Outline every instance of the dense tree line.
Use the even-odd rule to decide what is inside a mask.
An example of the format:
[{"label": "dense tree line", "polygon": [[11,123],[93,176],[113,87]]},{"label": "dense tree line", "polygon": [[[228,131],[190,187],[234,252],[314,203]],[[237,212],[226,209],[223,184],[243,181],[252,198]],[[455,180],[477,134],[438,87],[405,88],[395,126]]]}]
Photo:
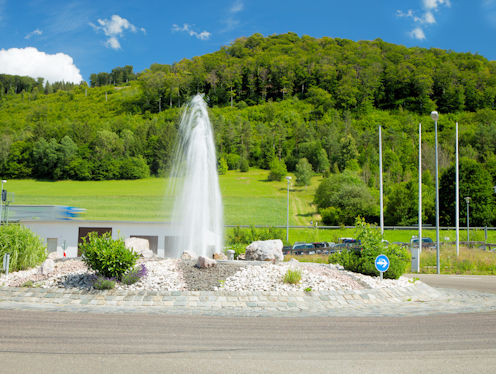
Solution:
[{"label": "dense tree line", "polygon": [[[416,222],[418,132],[418,123],[423,122],[423,141],[422,146],[424,221],[434,223],[434,144],[433,123],[428,115],[431,109],[440,110],[439,131],[440,166],[443,179],[441,197],[447,204],[443,211],[443,224],[451,224],[452,194],[448,189],[454,154],[455,121],[460,122],[460,149],[462,157],[484,173],[480,212],[474,216],[474,225],[496,224],[494,195],[486,192],[491,185],[496,185],[496,113],[494,109],[495,63],[477,55],[397,46],[379,41],[357,43],[341,39],[300,37],[290,34],[265,37],[256,34],[239,40],[217,52],[170,65],[155,65],[136,75],[131,66],[113,69],[111,73],[92,74],[91,87],[84,84],[47,90],[44,81],[0,76],[4,91],[0,90],[0,176],[8,178],[27,178],[95,180],[129,178],[166,174],[169,167],[182,106],[192,93],[205,92],[215,133],[220,171],[256,167],[271,170],[271,179],[282,179],[287,171],[296,173],[298,184],[306,185],[311,173],[327,176],[322,188],[337,191],[340,195],[325,194],[325,198],[316,197],[315,201],[325,222],[332,224],[352,223],[357,212],[371,221],[378,220],[378,125],[383,126],[383,152],[386,225],[411,224]],[[478,178],[463,179],[467,189],[464,193],[477,194]]]},{"label": "dense tree line", "polygon": [[61,90],[68,91],[73,89],[76,85],[76,84],[68,82],[56,82],[52,83],[48,82],[44,83],[44,78],[40,78],[34,79],[30,77],[4,74],[0,74],[0,98],[7,95],[24,94],[32,94],[36,95],[39,93],[49,94]]},{"label": "dense tree line", "polygon": [[130,82],[128,81],[136,80],[136,75],[133,71],[133,66],[127,65],[124,67],[117,67],[113,69],[111,73],[101,72],[96,74],[91,74],[90,81],[91,87],[98,87],[102,86],[111,85],[117,86]]},{"label": "dense tree line", "polygon": [[317,117],[330,108],[364,112],[374,107],[382,109],[404,109],[420,113],[429,112],[435,108],[444,113],[464,110],[473,111],[483,108],[494,108],[496,96],[496,63],[478,55],[433,49],[411,48],[387,43],[381,40],[355,42],[343,39],[326,37],[318,39],[307,36],[299,37],[293,33],[264,37],[259,34],[237,39],[231,45],[213,53],[169,65],[154,64],[139,75],[145,93],[143,105],[152,111],[158,111],[159,105],[180,106],[190,95],[203,91],[211,105],[253,105],[271,100],[276,101],[292,96],[313,101]]}]

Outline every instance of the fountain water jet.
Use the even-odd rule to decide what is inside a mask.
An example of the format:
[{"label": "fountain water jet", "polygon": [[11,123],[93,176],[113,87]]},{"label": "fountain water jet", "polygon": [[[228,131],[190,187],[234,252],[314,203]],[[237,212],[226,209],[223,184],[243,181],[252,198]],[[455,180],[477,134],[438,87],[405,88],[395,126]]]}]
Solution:
[{"label": "fountain water jet", "polygon": [[223,208],[218,179],[216,153],[212,128],[209,118],[206,104],[201,95],[196,95],[188,104],[184,110],[179,128],[179,138],[176,150],[171,173],[171,189],[175,196],[174,208],[172,218],[173,225],[176,230],[172,256],[179,258],[184,251],[192,252],[197,255],[211,258],[213,253],[222,251],[223,245]]}]

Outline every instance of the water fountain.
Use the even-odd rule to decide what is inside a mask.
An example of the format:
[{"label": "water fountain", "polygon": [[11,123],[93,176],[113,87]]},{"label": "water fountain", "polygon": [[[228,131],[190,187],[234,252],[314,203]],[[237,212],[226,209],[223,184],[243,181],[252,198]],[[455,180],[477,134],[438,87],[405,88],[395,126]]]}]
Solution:
[{"label": "water fountain", "polygon": [[184,251],[192,252],[197,255],[211,258],[213,253],[222,251],[223,245],[223,208],[218,179],[216,153],[212,128],[209,118],[206,104],[201,95],[196,95],[188,104],[184,110],[179,128],[179,137],[171,174],[171,190],[175,196],[172,220],[176,238],[173,242],[173,257],[180,257]]}]

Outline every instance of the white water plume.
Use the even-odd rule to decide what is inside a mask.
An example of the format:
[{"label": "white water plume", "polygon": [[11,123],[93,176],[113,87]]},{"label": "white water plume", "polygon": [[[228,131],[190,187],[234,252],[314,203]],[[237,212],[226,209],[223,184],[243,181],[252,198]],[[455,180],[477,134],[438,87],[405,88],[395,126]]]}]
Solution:
[{"label": "white water plume", "polygon": [[184,251],[192,252],[197,255],[211,258],[214,252],[221,252],[223,248],[223,208],[218,179],[216,153],[212,128],[209,118],[206,104],[201,95],[196,95],[188,104],[184,110],[179,128],[179,138],[170,178],[172,191],[175,195],[172,223],[175,230],[172,257],[180,257]]}]

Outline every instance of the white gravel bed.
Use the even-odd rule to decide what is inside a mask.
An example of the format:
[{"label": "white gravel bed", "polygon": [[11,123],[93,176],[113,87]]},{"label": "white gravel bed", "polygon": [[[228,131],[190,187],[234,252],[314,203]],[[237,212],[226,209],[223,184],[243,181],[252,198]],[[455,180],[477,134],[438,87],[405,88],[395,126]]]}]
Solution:
[{"label": "white gravel bed", "polygon": [[[0,286],[5,286],[18,287],[23,286],[26,282],[31,281],[35,287],[46,288],[80,288],[91,289],[96,276],[94,272],[88,269],[86,265],[79,258],[56,262],[53,271],[45,275],[40,272],[39,267],[11,273],[6,278],[4,274],[0,279]],[[117,281],[115,289],[144,290],[185,290],[185,285],[181,274],[177,269],[178,259],[162,259],[158,260],[139,260],[137,265],[145,264],[148,274],[133,285],[126,285]]]},{"label": "white gravel bed", "polygon": [[[266,264],[254,266],[250,266],[238,272],[233,276],[226,279],[225,283],[217,289],[242,293],[244,294],[255,291],[280,292],[314,290],[324,291],[343,290],[353,290],[369,288],[401,287],[411,285],[407,278],[403,277],[398,280],[384,280],[382,281],[378,278],[350,272],[343,270],[341,266],[323,264],[309,263],[299,263],[295,261],[277,264]],[[296,285],[284,283],[283,280],[288,269],[301,270],[301,281]]]},{"label": "white gravel bed", "polygon": [[[245,294],[258,291],[273,292],[283,292],[311,290],[320,291],[351,290],[381,288],[406,287],[412,284],[406,277],[402,277],[398,280],[385,279],[381,281],[378,277],[373,277],[345,271],[340,265],[308,263],[300,263],[295,260],[276,264],[268,263],[257,265],[248,265],[242,268],[232,276],[227,278],[217,289]],[[20,287],[30,280],[31,286],[45,288],[76,288],[91,289],[96,276],[79,258],[56,262],[54,270],[44,275],[37,268],[11,273],[6,278],[3,274],[0,280],[0,286]],[[145,264],[147,271],[147,275],[131,286],[116,281],[116,289],[169,291],[178,290],[187,290],[187,286],[183,278],[178,259],[168,259],[155,258],[144,260],[139,260],[137,266]],[[301,280],[299,284],[293,285],[282,282],[288,269],[299,269],[301,273]]]}]

